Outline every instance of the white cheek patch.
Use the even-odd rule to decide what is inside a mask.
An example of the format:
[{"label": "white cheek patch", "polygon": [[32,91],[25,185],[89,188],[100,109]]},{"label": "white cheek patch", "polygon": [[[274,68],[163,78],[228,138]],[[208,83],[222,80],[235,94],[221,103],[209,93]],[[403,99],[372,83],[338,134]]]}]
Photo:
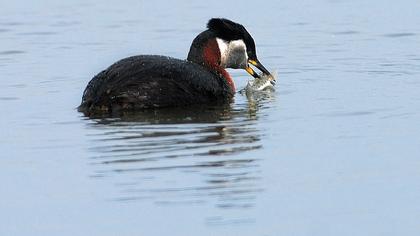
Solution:
[{"label": "white cheek patch", "polygon": [[248,58],[246,46],[243,40],[238,40],[228,41],[218,38],[216,38],[220,52],[221,58],[221,66],[225,67],[234,68],[241,68],[245,66],[246,66]]},{"label": "white cheek patch", "polygon": [[228,42],[222,39],[218,38],[216,38],[216,42],[217,41],[221,56],[221,65],[224,66],[226,65],[226,63],[228,55],[228,46],[229,48]]},{"label": "white cheek patch", "polygon": [[235,40],[230,42],[228,48],[229,48],[228,52],[240,51],[244,53],[246,58],[248,59],[247,50],[246,51],[246,46],[243,40]]}]

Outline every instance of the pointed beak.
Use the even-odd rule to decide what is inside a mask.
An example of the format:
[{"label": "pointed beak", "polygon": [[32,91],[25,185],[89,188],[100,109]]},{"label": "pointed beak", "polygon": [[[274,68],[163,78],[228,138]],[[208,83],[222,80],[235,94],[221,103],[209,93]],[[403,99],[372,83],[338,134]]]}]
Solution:
[{"label": "pointed beak", "polygon": [[250,59],[248,61],[249,63],[257,68],[266,75],[270,76],[271,75],[269,71],[257,60],[259,59],[254,60]]},{"label": "pointed beak", "polygon": [[260,78],[260,76],[248,65],[245,70],[252,76],[255,78]]},{"label": "pointed beak", "polygon": [[248,62],[249,63],[246,68],[246,71],[255,78],[262,78],[248,65],[250,64],[254,66],[260,70],[265,75],[272,79],[270,79],[270,82],[273,86],[275,83],[275,79],[267,69],[257,60],[253,60],[249,59]]}]

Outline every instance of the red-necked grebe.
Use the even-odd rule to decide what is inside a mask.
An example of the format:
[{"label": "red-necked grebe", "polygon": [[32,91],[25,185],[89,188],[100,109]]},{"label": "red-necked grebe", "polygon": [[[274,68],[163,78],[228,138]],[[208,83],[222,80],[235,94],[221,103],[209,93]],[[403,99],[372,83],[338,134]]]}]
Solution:
[{"label": "red-necked grebe", "polygon": [[226,19],[212,18],[207,25],[208,29],[199,34],[193,41],[186,61],[165,56],[149,55],[143,55],[130,57],[120,60],[95,76],[88,84],[84,92],[79,111],[87,113],[92,113],[101,111],[130,110],[183,106],[197,104],[214,104],[231,100],[235,92],[234,81],[224,68],[244,69],[255,78],[259,78],[258,74],[251,68],[250,64],[262,71],[266,75],[271,75],[266,68],[261,64],[257,58],[254,40],[244,26]]}]

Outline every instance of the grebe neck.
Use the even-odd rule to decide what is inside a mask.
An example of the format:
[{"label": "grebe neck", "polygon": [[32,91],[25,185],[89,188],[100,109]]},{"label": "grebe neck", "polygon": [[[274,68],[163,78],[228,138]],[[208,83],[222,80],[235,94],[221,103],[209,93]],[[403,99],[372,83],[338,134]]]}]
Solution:
[{"label": "grebe neck", "polygon": [[215,36],[213,32],[207,30],[198,35],[193,41],[189,52],[187,60],[195,63],[207,68],[210,72],[214,73],[218,76],[224,78],[233,92],[235,92],[235,86],[233,80],[229,74],[221,64],[221,54],[219,46]]}]

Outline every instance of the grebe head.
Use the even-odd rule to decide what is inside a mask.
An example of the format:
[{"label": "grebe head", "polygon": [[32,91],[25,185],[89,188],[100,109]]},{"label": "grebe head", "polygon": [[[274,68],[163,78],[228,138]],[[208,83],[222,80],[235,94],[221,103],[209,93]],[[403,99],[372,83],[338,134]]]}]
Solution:
[{"label": "grebe head", "polygon": [[216,40],[220,51],[221,59],[221,66],[225,68],[244,69],[255,78],[259,77],[257,73],[250,67],[250,64],[256,67],[265,74],[270,75],[269,71],[260,63],[257,57],[255,43],[252,37],[243,25],[234,22],[227,19],[219,18],[213,18],[208,22],[207,26],[209,30],[214,32],[216,36]]},{"label": "grebe head", "polygon": [[219,18],[214,18],[209,20],[207,27],[209,29],[201,33],[195,38],[191,46],[188,56],[188,60],[196,63],[201,64],[216,70],[216,71],[225,68],[244,69],[255,78],[260,77],[249,65],[253,65],[267,75],[270,75],[269,71],[259,62],[256,53],[255,42],[244,26],[227,19]]}]

